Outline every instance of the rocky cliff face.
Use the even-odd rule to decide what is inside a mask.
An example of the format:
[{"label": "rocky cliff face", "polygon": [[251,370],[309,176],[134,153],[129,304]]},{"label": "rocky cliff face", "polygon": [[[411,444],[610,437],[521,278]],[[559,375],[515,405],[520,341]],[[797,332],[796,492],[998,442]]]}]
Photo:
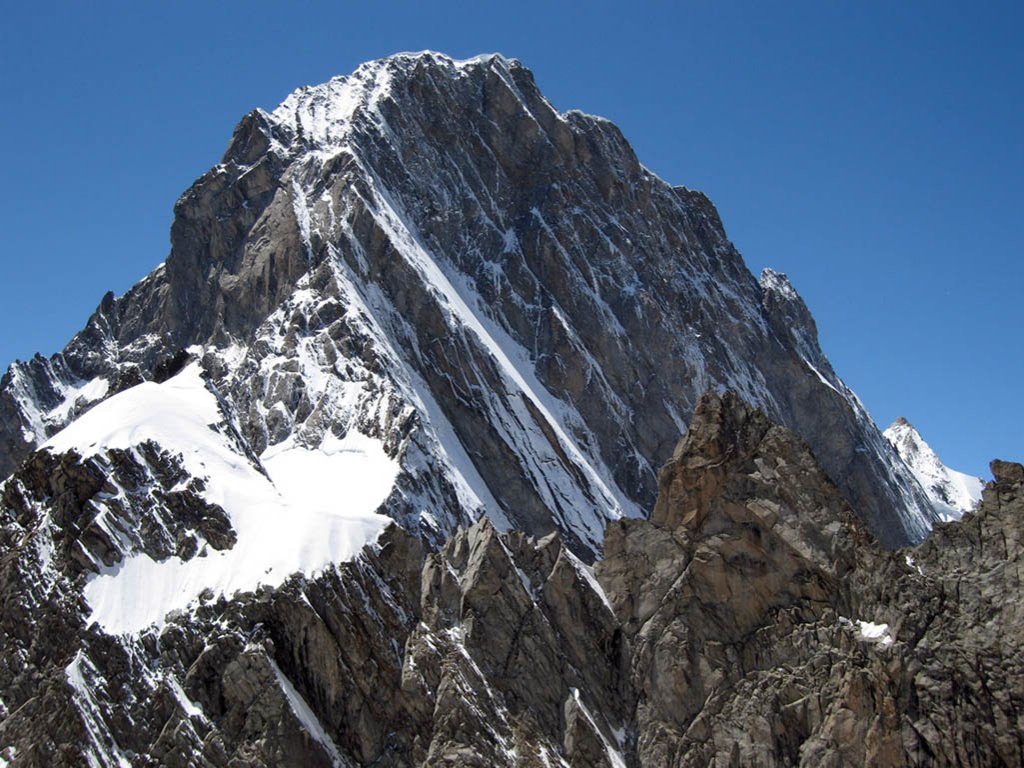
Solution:
[{"label": "rocky cliff face", "polygon": [[[1024,764],[1023,615],[1017,602],[1024,531],[1024,466],[996,461],[981,507],[912,550],[887,551],[872,539],[801,440],[731,394],[701,399],[688,434],[660,474],[658,501],[651,519],[613,522],[593,572],[554,533],[540,539],[498,531],[486,520],[460,531],[434,553],[393,524],[352,561],[233,596],[206,594],[200,604],[141,631],[112,635],[87,622],[87,589],[101,551],[83,531],[109,492],[93,458],[36,452],[3,487],[0,757],[11,766],[139,765],[184,766],[406,766],[965,765]],[[230,543],[215,531],[221,512],[206,508],[168,537]],[[151,455],[170,485],[177,460]],[[145,511],[122,505],[124,519],[142,519]],[[127,456],[121,474],[139,472]]]},{"label": "rocky cliff face", "polygon": [[918,548],[888,553],[870,539],[802,442],[732,396],[703,400],[688,435],[661,474],[659,502],[650,521],[625,521],[611,525],[598,574],[622,622],[632,651],[631,678],[637,702],[634,721],[639,765],[1020,765],[1024,760],[1022,739],[1020,609],[1000,596],[1020,592],[1021,466],[993,462],[995,481],[987,487],[981,508],[958,525],[944,525]]},{"label": "rocky cliff face", "polygon": [[878,538],[890,547],[922,540],[936,517],[917,482],[822,355],[811,315],[784,276],[770,271],[755,280],[727,238],[713,205],[700,193],[666,184],[642,167],[616,126],[594,116],[553,110],[522,65],[495,55],[461,62],[428,52],[364,64],[353,75],[297,91],[272,113],[256,110],[241,121],[220,164],[201,177],[176,203],[168,260],[123,297],[106,296],[85,328],[59,355],[13,365],[0,382],[0,476],[13,472],[30,451],[98,402],[143,380],[164,379],[176,370],[186,349],[198,360],[254,457],[287,445],[314,451],[353,432],[381,441],[401,470],[385,511],[408,530],[434,544],[483,515],[539,537],[556,530],[588,560],[598,553],[607,521],[649,514],[657,493],[657,474],[705,389],[733,389],[803,437],[853,508]]}]

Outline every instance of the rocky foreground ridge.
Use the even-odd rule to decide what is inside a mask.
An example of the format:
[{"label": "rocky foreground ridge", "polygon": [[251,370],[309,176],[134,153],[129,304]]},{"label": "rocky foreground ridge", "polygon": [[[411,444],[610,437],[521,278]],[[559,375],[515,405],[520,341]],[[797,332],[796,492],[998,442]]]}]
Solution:
[{"label": "rocky foreground ridge", "polygon": [[[1024,627],[1020,567],[1024,536],[1024,466],[997,461],[979,509],[958,523],[940,524],[927,542],[893,552],[876,544],[799,438],[732,394],[704,396],[685,437],[659,475],[657,503],[650,520],[624,519],[607,527],[603,558],[590,570],[555,532],[541,538],[497,531],[486,519],[459,531],[435,552],[394,524],[356,560],[234,598],[215,597],[144,632],[113,637],[88,624],[82,585],[110,552],[89,530],[110,469],[72,453],[35,452],[3,486],[0,538],[0,760],[12,766],[533,766],[874,765],[1021,765],[1024,761]],[[185,513],[150,546],[166,550],[231,544],[220,517],[177,479],[175,460],[154,449],[146,458],[161,490]],[[116,461],[122,486],[142,476],[135,453]],[[114,514],[144,525],[149,511],[125,502]]]}]

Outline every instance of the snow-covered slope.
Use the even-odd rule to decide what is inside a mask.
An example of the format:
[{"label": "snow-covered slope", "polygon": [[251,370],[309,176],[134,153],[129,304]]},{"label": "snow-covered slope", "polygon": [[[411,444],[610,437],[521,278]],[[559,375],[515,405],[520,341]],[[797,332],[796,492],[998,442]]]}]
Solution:
[{"label": "snow-covered slope", "polygon": [[910,468],[931,500],[940,518],[944,521],[957,520],[976,507],[982,498],[983,480],[945,467],[937,455],[916,430],[905,418],[900,417],[884,431],[884,435],[894,447]]},{"label": "snow-covered slope", "polygon": [[[204,500],[225,510],[237,538],[232,547],[218,551],[205,549],[187,560],[177,555],[158,561],[145,552],[132,552],[113,566],[104,566],[85,584],[84,595],[92,610],[89,620],[111,633],[137,632],[152,624],[160,624],[171,611],[186,609],[203,595],[208,599],[256,589],[260,585],[277,586],[294,573],[313,575],[329,565],[351,559],[378,536],[390,519],[373,513],[388,497],[399,469],[377,440],[353,431],[340,439],[328,433],[316,450],[285,442],[266,451],[260,463],[247,456],[218,406],[216,397],[202,378],[196,362],[163,384],[143,383],[103,402],[49,440],[42,448],[58,454],[73,451],[87,459],[116,449],[131,451],[150,441],[180,460],[189,480],[199,479]],[[113,513],[102,508],[98,517],[102,526]],[[117,539],[116,527],[109,525],[106,532]]]}]

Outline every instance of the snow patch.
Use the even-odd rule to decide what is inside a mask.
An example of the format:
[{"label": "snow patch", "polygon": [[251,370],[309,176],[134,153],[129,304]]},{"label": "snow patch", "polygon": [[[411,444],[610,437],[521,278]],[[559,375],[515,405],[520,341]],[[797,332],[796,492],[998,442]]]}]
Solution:
[{"label": "snow patch", "polygon": [[398,463],[386,455],[380,442],[351,430],[343,440],[328,436],[319,452],[287,443],[266,452],[266,473],[246,457],[243,450],[219,426],[224,420],[213,393],[206,386],[195,362],[163,384],[145,383],[111,397],[56,435],[44,446],[56,453],[74,449],[89,457],[110,448],[128,449],[150,439],[180,458],[188,472],[206,481],[205,499],[225,509],[238,540],[230,550],[203,552],[187,562],[175,556],[159,563],[143,553],[133,554],[89,580],[83,591],[92,611],[90,619],[110,633],[136,633],[153,624],[161,625],[172,611],[185,610],[204,593],[228,596],[262,586],[278,586],[293,573],[315,574],[335,563],[352,559],[387,527],[389,518],[373,513],[389,494],[399,471]]},{"label": "snow patch", "polygon": [[611,603],[606,593],[594,574],[592,566],[588,566],[567,549],[564,551],[579,574],[590,587],[601,599],[604,605],[608,610],[610,614],[614,617],[615,613]]},{"label": "snow patch", "polygon": [[921,575],[925,575],[922,567],[915,562],[914,558],[910,555],[906,555],[905,558],[906,565],[911,568],[914,568]]},{"label": "snow patch", "polygon": [[204,722],[208,722],[208,720],[203,712],[188,696],[177,679],[172,675],[167,675],[166,680],[167,684],[182,709],[190,718],[194,717],[199,719]]},{"label": "snow patch", "polygon": [[894,640],[889,630],[889,625],[884,623],[875,623],[862,620],[858,620],[857,623],[859,633],[862,639],[873,641],[885,647],[892,645]]},{"label": "snow patch", "polygon": [[895,640],[887,623],[878,623],[862,620],[853,620],[840,616],[839,621],[840,625],[855,631],[860,640],[873,643],[881,647],[886,648],[894,644]]},{"label": "snow patch", "polygon": [[600,739],[605,748],[609,763],[612,768],[626,768],[626,763],[621,753],[617,747],[612,745],[597,724],[595,719],[589,710],[583,702],[578,688],[571,688],[571,694],[577,705],[587,719],[594,731]]},{"label": "snow patch", "polygon": [[791,301],[800,300],[799,296],[789,280],[786,274],[778,272],[770,268],[766,268],[762,271],[759,282],[764,291],[774,293],[787,300]]},{"label": "snow patch", "polygon": [[336,513],[342,498],[346,507],[374,511],[389,494],[397,474],[396,465],[384,454],[381,442],[352,429],[343,439],[328,433],[317,450],[296,446],[291,439],[270,448],[262,454],[261,460],[278,491],[293,504],[320,515],[330,516]]}]

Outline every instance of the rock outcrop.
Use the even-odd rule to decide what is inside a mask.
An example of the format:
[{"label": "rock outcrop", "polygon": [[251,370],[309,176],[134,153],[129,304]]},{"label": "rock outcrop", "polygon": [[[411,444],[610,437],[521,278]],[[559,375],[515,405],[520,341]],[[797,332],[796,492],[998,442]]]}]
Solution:
[{"label": "rock outcrop", "polygon": [[632,649],[631,679],[636,695],[637,759],[642,766],[725,765],[1020,765],[1023,760],[1021,610],[1004,595],[1020,595],[1020,537],[1024,519],[1020,465],[993,463],[995,482],[988,486],[981,509],[958,524],[943,525],[919,548],[897,552],[883,551],[861,527],[836,488],[815,463],[807,445],[731,395],[702,401],[689,433],[661,474],[659,500],[651,520],[612,523],[597,572],[623,624]]}]

